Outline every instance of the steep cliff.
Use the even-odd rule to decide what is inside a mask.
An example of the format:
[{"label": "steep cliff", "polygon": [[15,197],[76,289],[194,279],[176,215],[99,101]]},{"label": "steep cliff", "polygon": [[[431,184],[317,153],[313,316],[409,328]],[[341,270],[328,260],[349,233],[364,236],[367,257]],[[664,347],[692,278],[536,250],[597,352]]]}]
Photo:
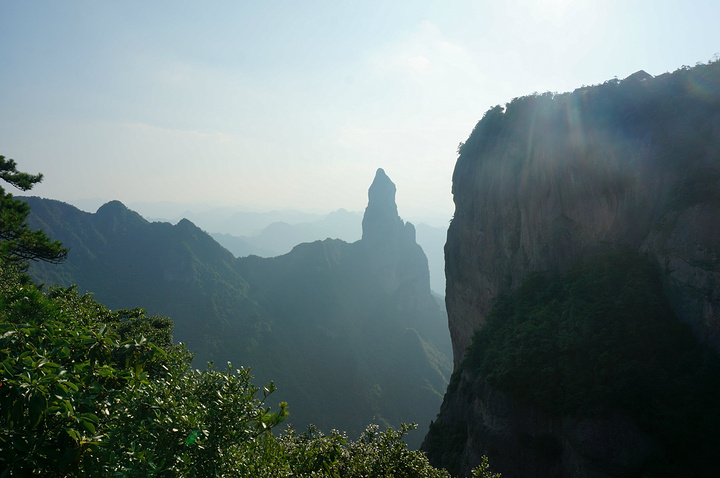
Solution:
[{"label": "steep cliff", "polygon": [[[720,61],[654,77],[640,72],[622,81],[614,80],[565,94],[547,94],[518,98],[504,106],[489,110],[460,149],[453,177],[453,192],[456,209],[446,244],[446,299],[455,367],[458,371],[475,332],[482,329],[499,296],[515,292],[531,271],[562,273],[580,259],[620,244],[649,255],[662,269],[662,288],[676,316],[691,327],[697,339],[718,349],[720,341]],[[537,412],[533,404],[520,403],[488,386],[482,377],[465,370],[456,379],[459,386],[447,394],[437,423],[452,431],[462,450],[461,469],[477,464],[477,457],[499,446],[504,451],[504,476],[541,476],[632,476],[633,460],[648,456],[653,446],[634,422],[616,411],[589,428],[582,417]],[[534,438],[552,435],[551,451],[544,455],[515,453],[509,442],[518,443],[522,436]],[[581,427],[584,447],[568,446]]]},{"label": "steep cliff", "polygon": [[515,99],[504,108],[497,107],[487,112],[461,149],[452,182],[456,211],[448,233],[446,249],[447,301],[455,364],[459,363],[474,331],[481,327],[495,297],[517,286],[528,271],[564,267],[607,242],[636,245],[655,255],[659,263],[668,265],[667,287],[680,317],[695,327],[699,336],[717,345],[720,322],[718,276],[718,246],[720,239],[718,196],[720,173],[720,62],[640,81],[634,77],[560,95],[547,94]]}]

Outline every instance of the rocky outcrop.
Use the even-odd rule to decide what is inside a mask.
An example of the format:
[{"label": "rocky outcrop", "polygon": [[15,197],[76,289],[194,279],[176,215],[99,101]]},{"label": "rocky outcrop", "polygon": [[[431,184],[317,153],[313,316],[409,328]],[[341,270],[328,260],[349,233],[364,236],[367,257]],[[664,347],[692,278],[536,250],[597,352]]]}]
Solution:
[{"label": "rocky outcrop", "polygon": [[[431,294],[427,258],[416,241],[414,227],[400,218],[395,201],[395,185],[380,168],[368,192],[368,205],[364,214],[362,239],[352,244],[332,239],[297,245],[290,253],[274,258],[247,257],[237,259],[238,272],[250,283],[250,294],[274,320],[272,332],[258,342],[258,350],[267,356],[253,371],[276,381],[279,397],[286,397],[291,409],[290,421],[299,430],[312,423],[324,430],[333,428],[344,429],[352,436],[358,434],[371,420],[396,427],[402,422],[417,422],[422,431],[408,437],[409,446],[419,447],[430,421],[437,412],[451,367],[449,336],[443,309]],[[343,416],[328,412],[342,408]],[[314,388],[319,391],[311,396],[306,390]],[[289,344],[279,348],[271,343]]]},{"label": "rocky outcrop", "polygon": [[383,169],[379,168],[368,191],[368,204],[363,217],[362,226],[363,231],[362,238],[365,242],[376,246],[389,244],[394,245],[403,239],[404,222],[399,216],[395,200],[396,186],[385,173]]},{"label": "rocky outcrop", "polygon": [[415,228],[412,223],[403,221],[399,215],[395,200],[396,186],[380,167],[368,191],[368,203],[362,220],[362,238],[360,242],[365,251],[367,259],[372,265],[371,269],[375,271],[375,280],[381,283],[386,293],[393,294],[403,294],[408,296],[407,304],[412,304],[412,297],[430,297],[429,274],[427,259],[422,249],[416,242]]},{"label": "rocky outcrop", "polygon": [[[664,269],[664,288],[677,316],[691,326],[698,340],[720,348],[720,61],[652,78],[642,74],[561,95],[548,94],[514,99],[510,104],[489,110],[462,146],[453,177],[453,192],[456,209],[445,246],[447,287],[446,302],[456,370],[475,332],[481,329],[498,295],[514,291],[531,271],[562,271],[580,258],[613,245],[628,245],[654,257]],[[481,378],[463,377],[456,389],[447,393],[438,422],[444,427],[457,428],[455,436],[463,436],[462,469],[466,474],[484,453],[504,476],[632,476],[635,458],[645,456],[654,448],[637,427],[619,413],[601,422],[562,416],[548,417],[527,404],[518,403],[487,386]],[[562,454],[549,461],[526,445],[540,436]]]}]

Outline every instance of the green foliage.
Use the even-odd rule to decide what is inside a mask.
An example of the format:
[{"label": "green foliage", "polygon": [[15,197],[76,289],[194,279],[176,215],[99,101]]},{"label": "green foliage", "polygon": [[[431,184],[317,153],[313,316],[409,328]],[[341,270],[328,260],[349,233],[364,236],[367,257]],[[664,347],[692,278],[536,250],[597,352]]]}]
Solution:
[{"label": "green foliage", "polygon": [[[305,433],[299,435],[291,428],[279,438],[286,455],[293,476],[306,476],[336,478],[363,478],[367,477],[388,478],[447,478],[451,476],[446,470],[434,468],[429,463],[424,453],[408,449],[402,438],[417,425],[404,425],[398,430],[389,429],[381,431],[379,425],[369,425],[355,442],[348,441],[347,436],[336,431],[327,436],[311,425]],[[490,473],[486,456],[481,465],[472,471],[473,476],[484,478],[500,478],[499,474]]]},{"label": "green foliage", "polygon": [[331,478],[390,477],[450,477],[445,471],[436,469],[430,466],[422,452],[408,450],[402,439],[405,434],[416,426],[404,425],[397,431],[391,429],[381,432],[377,425],[370,425],[355,442],[349,442],[346,436],[334,430],[329,436],[325,436],[311,425],[305,433],[298,435],[291,428],[278,439],[287,454],[290,467],[297,476],[314,476]]},{"label": "green foliage", "polygon": [[218,372],[210,368],[202,372],[196,370],[183,373],[171,373],[142,387],[128,388],[113,410],[101,463],[97,467],[102,475],[122,474],[126,476],[252,476],[263,459],[272,436],[269,431],[278,425],[286,416],[286,405],[281,403],[279,412],[272,412],[263,403],[273,390],[272,386],[264,388],[262,400],[255,398],[259,390],[251,384],[249,369],[234,370],[228,365],[227,372]]},{"label": "green foliage", "polygon": [[217,371],[210,366],[206,371],[189,370],[190,357],[183,347],[171,344],[172,323],[166,319],[146,316],[141,309],[110,311],[86,294],[81,296],[75,288],[57,288],[43,292],[18,273],[3,269],[0,286],[0,470],[8,476],[145,476],[390,477],[448,477],[447,472],[431,467],[422,452],[409,450],[402,439],[414,426],[382,432],[373,424],[354,443],[334,430],[328,437],[313,427],[299,436],[292,428],[276,437],[271,433],[288,415],[284,402],[276,412],[265,405],[274,390],[273,384],[259,389],[252,384],[248,369]]},{"label": "green foliage", "polygon": [[600,405],[632,407],[640,396],[648,376],[657,368],[656,357],[667,357],[687,348],[692,339],[687,329],[676,320],[669,305],[664,300],[659,276],[650,262],[629,250],[603,255],[576,266],[564,277],[530,274],[514,295],[501,297],[488,317],[487,326],[477,333],[468,351],[464,366],[477,369],[490,383],[518,396],[539,404],[551,411],[580,414],[589,414]]},{"label": "green foliage", "polygon": [[[41,230],[31,231],[24,222],[30,211],[29,206],[20,200],[14,199],[12,195],[7,193],[0,186],[0,260],[6,263],[12,263],[22,269],[27,268],[28,260],[40,260],[53,263],[58,263],[65,259],[67,252],[58,241],[51,241]],[[0,154],[0,178],[12,185],[22,190],[32,189],[33,185],[42,180],[42,174],[34,175],[17,171],[15,160],[7,159]]]},{"label": "green foliage", "polygon": [[[12,476],[55,476],[62,474],[105,476],[119,473],[123,476],[209,476],[226,468],[229,459],[235,468],[244,460],[253,462],[253,447],[238,447],[238,443],[259,443],[286,417],[285,404],[276,414],[253,397],[259,390],[250,384],[249,370],[222,373],[209,369],[203,372],[187,370],[191,355],[171,342],[172,323],[166,319],[145,316],[141,310],[111,312],[87,295],[78,295],[74,288],[54,289],[45,294],[17,274],[3,270],[0,309],[0,445],[0,466]],[[264,399],[272,393],[273,386],[263,389]],[[142,335],[143,330],[155,339],[155,344]]]},{"label": "green foliage", "polygon": [[[106,434],[106,425],[113,407],[124,389],[148,383],[150,366],[165,366],[168,351],[181,350],[169,344],[164,350],[140,336],[125,340],[108,324],[122,320],[117,314],[109,311],[86,295],[81,297],[74,289],[55,289],[46,294],[7,267],[0,266],[0,384],[0,441],[2,452],[0,462],[13,476],[30,473],[36,476],[51,476],[77,471],[83,458],[97,453]],[[141,322],[148,319],[136,316],[135,321]]]},{"label": "green foliage", "polygon": [[492,473],[490,470],[488,456],[482,456],[480,464],[475,468],[471,471],[473,478],[500,478],[502,474],[498,473]]},{"label": "green foliage", "polygon": [[41,182],[43,177],[42,174],[33,175],[17,171],[17,165],[13,159],[6,159],[5,156],[0,155],[0,179],[1,179],[24,191],[31,189],[35,184]]}]

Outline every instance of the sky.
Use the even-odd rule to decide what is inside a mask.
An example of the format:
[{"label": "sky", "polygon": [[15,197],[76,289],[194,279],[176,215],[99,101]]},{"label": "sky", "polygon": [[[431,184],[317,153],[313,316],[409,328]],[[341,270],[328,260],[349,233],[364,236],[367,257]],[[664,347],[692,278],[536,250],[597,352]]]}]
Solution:
[{"label": "sky", "polygon": [[323,213],[341,208],[362,212],[376,169],[382,167],[397,186],[397,207],[402,218],[445,226],[454,212],[450,183],[460,141],[464,141],[487,109],[535,92],[564,92],[616,78],[622,79],[641,69],[654,75],[717,59],[720,48],[720,2],[696,0],[576,0],[218,1],[34,1],[0,0],[0,154],[15,159],[21,171],[44,174],[44,180],[29,193],[78,205],[88,210],[114,198],[130,206],[164,201],[198,209],[222,206],[247,211],[293,209]]}]

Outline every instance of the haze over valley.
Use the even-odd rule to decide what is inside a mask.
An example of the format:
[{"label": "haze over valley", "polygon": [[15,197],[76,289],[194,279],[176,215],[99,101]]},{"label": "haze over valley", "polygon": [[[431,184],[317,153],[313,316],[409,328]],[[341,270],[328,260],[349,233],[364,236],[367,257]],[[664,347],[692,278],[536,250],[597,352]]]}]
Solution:
[{"label": "haze over valley", "polygon": [[[415,239],[415,226],[400,219],[395,202],[395,186],[380,168],[368,194],[369,203],[362,218],[362,236],[352,243],[328,238],[294,246],[289,253],[270,258],[254,256],[236,258],[186,218],[177,223],[149,222],[117,201],[109,202],[92,215],[65,203],[32,197],[25,198],[33,211],[27,222],[61,241],[71,250],[64,264],[32,264],[29,274],[40,284],[76,285],[114,309],[129,309],[141,302],[149,313],[173,317],[175,340],[185,343],[195,355],[194,365],[201,368],[208,362],[231,363],[250,367],[258,383],[273,381],[279,388],[273,398],[291,403],[289,422],[302,431],[311,423],[323,430],[342,429],[355,438],[373,421],[397,428],[403,423],[419,423],[425,431],[438,408],[451,371],[451,348],[443,302],[431,294],[427,259]],[[407,439],[417,449],[424,434],[415,433]]]}]

